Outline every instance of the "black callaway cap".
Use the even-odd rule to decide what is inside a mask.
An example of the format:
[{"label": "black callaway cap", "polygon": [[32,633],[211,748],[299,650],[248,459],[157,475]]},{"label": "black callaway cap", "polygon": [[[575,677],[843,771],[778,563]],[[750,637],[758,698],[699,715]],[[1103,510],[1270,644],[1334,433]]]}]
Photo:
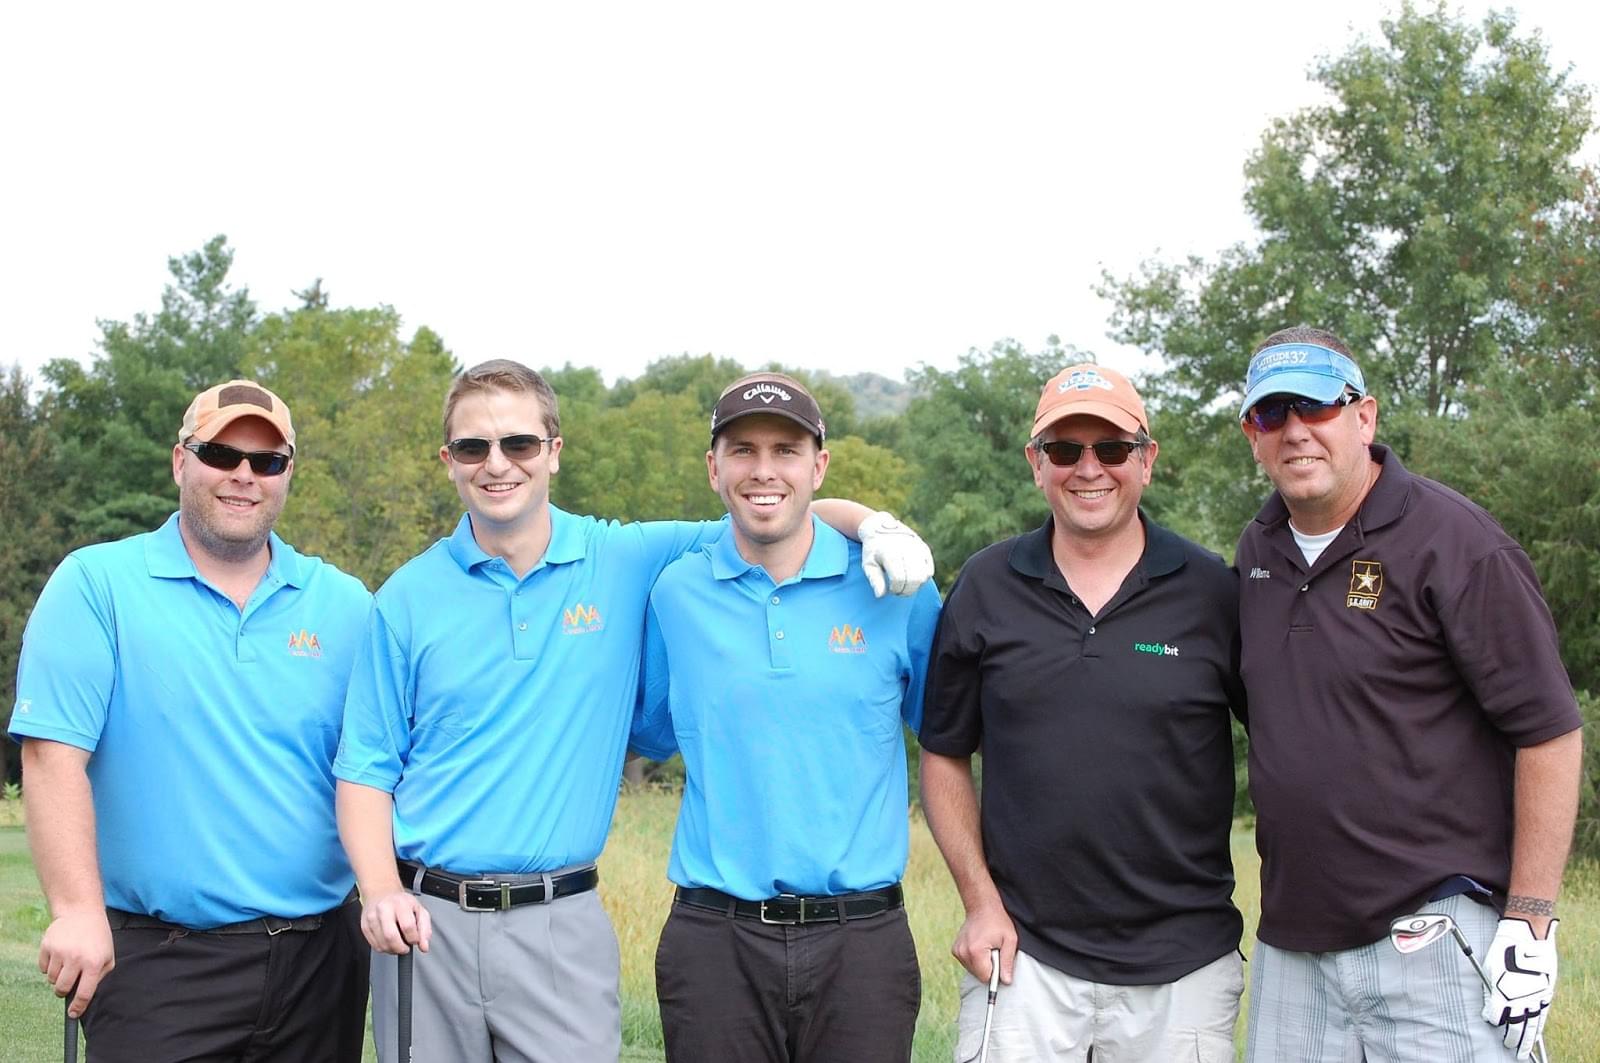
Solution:
[{"label": "black callaway cap", "polygon": [[752,414],[771,414],[788,418],[803,426],[822,443],[825,439],[825,426],[817,403],[807,389],[792,377],[776,373],[755,373],[739,379],[724,390],[711,414],[711,436],[713,441],[730,421]]}]

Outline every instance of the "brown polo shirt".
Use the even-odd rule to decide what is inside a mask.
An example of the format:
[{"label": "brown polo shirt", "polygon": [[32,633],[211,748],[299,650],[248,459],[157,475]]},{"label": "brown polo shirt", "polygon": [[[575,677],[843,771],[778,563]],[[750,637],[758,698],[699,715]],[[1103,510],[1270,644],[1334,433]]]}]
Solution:
[{"label": "brown polo shirt", "polygon": [[1258,813],[1257,840],[1262,859],[1262,912],[1257,936],[1273,946],[1298,951],[1331,951],[1366,945],[1385,937],[1390,919],[1413,910],[1447,877],[1464,873],[1504,895],[1510,876],[1514,749],[1544,742],[1580,727],[1581,720],[1537,576],[1526,554],[1482,508],[1436,482],[1410,474],[1386,446],[1370,448],[1383,471],[1359,511],[1309,571],[1293,538],[1284,501],[1275,493],[1242,535],[1238,547],[1243,677],[1251,710],[1250,789]]}]

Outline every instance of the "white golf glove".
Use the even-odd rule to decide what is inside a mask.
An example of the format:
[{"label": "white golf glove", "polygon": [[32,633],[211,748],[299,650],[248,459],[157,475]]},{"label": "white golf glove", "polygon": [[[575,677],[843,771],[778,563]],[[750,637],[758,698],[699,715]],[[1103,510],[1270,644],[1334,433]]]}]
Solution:
[{"label": "white golf glove", "polygon": [[913,594],[933,575],[934,565],[931,552],[925,542],[913,531],[886,511],[877,511],[861,521],[857,535],[862,546],[862,568],[876,597],[882,597],[886,590],[904,597]]},{"label": "white golf glove", "polygon": [[1530,923],[1518,918],[1503,918],[1499,922],[1495,936],[1485,955],[1485,969],[1491,988],[1486,988],[1482,1018],[1491,1025],[1504,1026],[1504,1044],[1515,1051],[1517,1060],[1529,1058],[1542,1033],[1552,999],[1557,970],[1556,930],[1559,920],[1551,920],[1545,939],[1534,938]]}]

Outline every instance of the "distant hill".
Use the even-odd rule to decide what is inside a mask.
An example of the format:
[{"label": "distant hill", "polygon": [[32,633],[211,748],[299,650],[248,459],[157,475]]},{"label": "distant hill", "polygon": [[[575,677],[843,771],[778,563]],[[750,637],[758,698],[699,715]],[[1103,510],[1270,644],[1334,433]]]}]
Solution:
[{"label": "distant hill", "polygon": [[808,375],[819,381],[826,380],[847,390],[854,401],[856,417],[862,421],[884,416],[896,416],[903,413],[916,393],[910,384],[900,381],[895,381],[875,372],[864,372],[847,375],[832,374],[825,371],[811,371]]}]

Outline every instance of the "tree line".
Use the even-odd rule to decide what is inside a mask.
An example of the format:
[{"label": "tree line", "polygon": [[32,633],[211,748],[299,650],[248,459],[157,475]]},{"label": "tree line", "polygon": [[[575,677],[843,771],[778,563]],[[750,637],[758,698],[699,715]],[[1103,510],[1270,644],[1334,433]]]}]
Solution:
[{"label": "tree line", "polygon": [[[1112,306],[1112,338],[1159,357],[1161,368],[1139,379],[1162,451],[1145,506],[1153,517],[1226,556],[1269,489],[1236,426],[1240,385],[1254,344],[1282,324],[1310,323],[1339,332],[1360,356],[1380,405],[1379,434],[1412,469],[1444,482],[1484,505],[1531,554],[1561,632],[1565,661],[1593,722],[1600,671],[1600,182],[1577,156],[1593,124],[1587,87],[1550,64],[1543,42],[1502,12],[1476,23],[1408,6],[1369,37],[1311,67],[1327,101],[1272,122],[1246,165],[1245,201],[1257,234],[1208,258],[1150,260],[1126,278],[1105,274],[1098,291]],[[173,260],[158,310],[102,325],[92,361],[53,360],[35,381],[15,366],[0,376],[0,692],[9,715],[22,627],[45,578],[70,548],[153,528],[178,504],[168,456],[184,406],[197,390],[236,375],[262,380],[291,404],[301,444],[291,499],[278,528],[286,539],[377,586],[391,570],[451,528],[460,510],[438,462],[442,394],[459,365],[441,336],[424,326],[407,336],[393,307],[335,308],[319,280],[296,294],[297,305],[268,313],[229,279],[233,253],[223,236]],[[837,378],[779,366],[815,386],[834,457],[825,491],[900,513],[931,542],[944,584],[975,549],[1038,524],[1047,512],[1020,456],[1040,386],[1062,365],[1094,356],[1052,337],[1034,351],[1008,338],[963,355],[952,370],[924,367],[906,375],[913,397],[901,415],[858,416],[853,395]],[[709,354],[660,358],[638,377],[609,384],[597,369],[565,364],[544,369],[560,397],[565,451],[551,497],[562,508],[624,520],[717,517],[721,509],[703,474],[709,410],[722,386],[749,367]],[[1600,853],[1600,756],[1591,733],[1581,844]]]}]

